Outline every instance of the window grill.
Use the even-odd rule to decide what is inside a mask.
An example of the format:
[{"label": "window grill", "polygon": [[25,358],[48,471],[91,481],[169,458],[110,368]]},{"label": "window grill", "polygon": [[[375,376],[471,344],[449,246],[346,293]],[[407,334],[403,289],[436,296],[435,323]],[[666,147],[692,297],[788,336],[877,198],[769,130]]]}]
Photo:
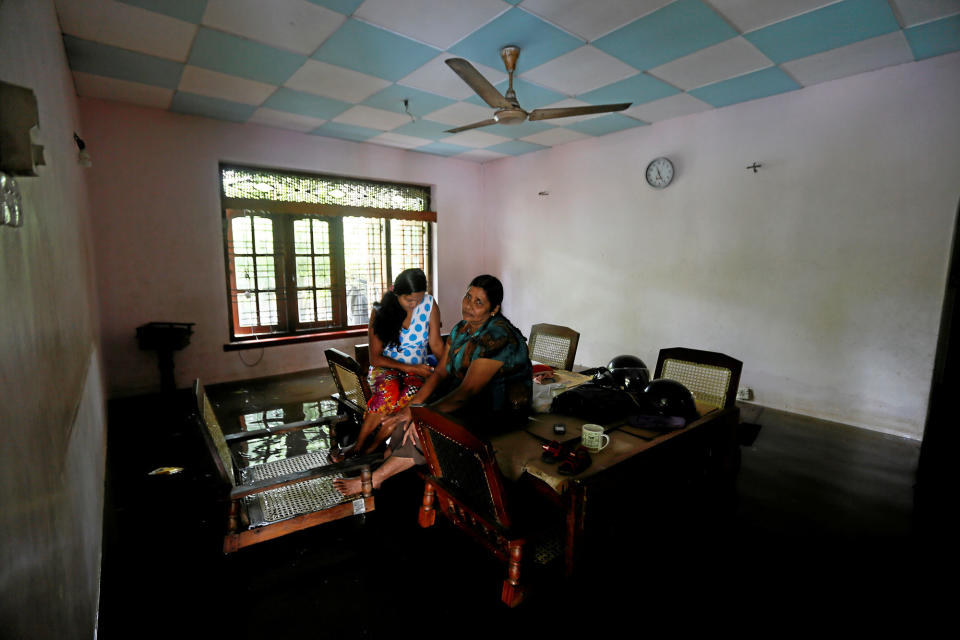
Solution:
[{"label": "window grill", "polygon": [[221,171],[223,195],[228,198],[334,205],[408,211],[427,211],[429,207],[429,187],[414,185],[361,180],[336,176],[300,174],[242,167],[223,167]]}]

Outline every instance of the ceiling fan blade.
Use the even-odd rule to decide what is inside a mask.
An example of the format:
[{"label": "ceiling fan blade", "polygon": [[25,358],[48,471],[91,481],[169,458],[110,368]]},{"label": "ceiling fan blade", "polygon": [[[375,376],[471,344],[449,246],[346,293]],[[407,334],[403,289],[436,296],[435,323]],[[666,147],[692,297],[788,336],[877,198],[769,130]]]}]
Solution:
[{"label": "ceiling fan blade", "polygon": [[466,60],[461,58],[445,59],[446,64],[452,68],[489,106],[496,108],[508,108],[513,105],[470,63]]},{"label": "ceiling fan blade", "polygon": [[621,103],[615,104],[572,107],[554,108],[536,109],[529,113],[528,119],[532,121],[550,119],[563,117],[594,114],[601,113],[621,111],[629,107],[633,103]]},{"label": "ceiling fan blade", "polygon": [[497,124],[499,122],[495,119],[490,119],[478,122],[459,127],[445,131],[447,133],[456,133],[476,128]]}]

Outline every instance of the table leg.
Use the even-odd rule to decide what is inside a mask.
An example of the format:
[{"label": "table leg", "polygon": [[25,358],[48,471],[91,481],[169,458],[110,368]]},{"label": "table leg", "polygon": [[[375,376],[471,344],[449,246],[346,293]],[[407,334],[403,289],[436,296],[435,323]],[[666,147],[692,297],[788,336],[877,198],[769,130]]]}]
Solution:
[{"label": "table leg", "polygon": [[585,487],[573,485],[564,497],[565,525],[565,538],[564,542],[565,564],[565,576],[572,576],[575,571],[583,535],[586,498],[585,493]]}]

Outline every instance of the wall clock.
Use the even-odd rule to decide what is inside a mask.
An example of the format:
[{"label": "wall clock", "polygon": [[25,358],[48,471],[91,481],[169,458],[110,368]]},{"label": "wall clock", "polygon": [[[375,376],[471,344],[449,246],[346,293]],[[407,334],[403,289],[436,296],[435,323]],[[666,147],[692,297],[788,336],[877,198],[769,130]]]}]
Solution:
[{"label": "wall clock", "polygon": [[645,176],[648,183],[655,188],[665,188],[672,182],[674,175],[674,167],[671,161],[665,157],[659,157],[651,161],[647,167]]}]

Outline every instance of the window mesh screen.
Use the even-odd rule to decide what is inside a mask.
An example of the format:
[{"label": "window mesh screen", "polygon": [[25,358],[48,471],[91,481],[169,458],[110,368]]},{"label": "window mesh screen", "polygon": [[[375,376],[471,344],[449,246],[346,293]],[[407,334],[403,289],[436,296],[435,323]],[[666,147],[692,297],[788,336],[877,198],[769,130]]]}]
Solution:
[{"label": "window mesh screen", "polygon": [[259,169],[235,167],[222,167],[221,172],[223,193],[226,198],[237,198],[351,206],[426,212],[429,208],[429,187],[359,180],[333,176],[291,174]]}]

